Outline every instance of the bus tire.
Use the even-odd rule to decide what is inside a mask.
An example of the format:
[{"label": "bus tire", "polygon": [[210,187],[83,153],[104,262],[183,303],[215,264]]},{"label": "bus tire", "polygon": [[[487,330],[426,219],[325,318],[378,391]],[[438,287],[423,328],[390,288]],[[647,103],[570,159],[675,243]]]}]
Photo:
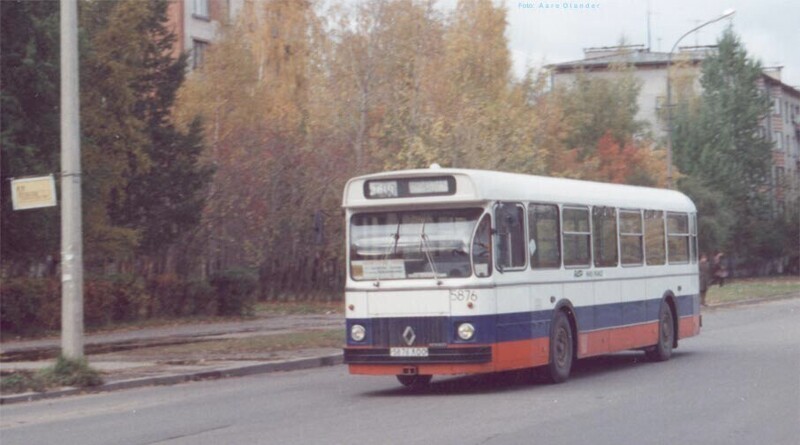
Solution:
[{"label": "bus tire", "polygon": [[429,386],[432,379],[432,375],[397,375],[397,380],[404,386],[413,389],[423,389]]},{"label": "bus tire", "polygon": [[658,341],[656,345],[646,351],[646,355],[650,360],[659,362],[669,360],[672,354],[673,346],[675,338],[675,326],[671,307],[666,301],[662,301],[660,306],[658,324],[659,322],[658,337]]},{"label": "bus tire", "polygon": [[557,311],[555,315],[550,335],[549,362],[547,366],[547,376],[550,382],[555,383],[560,383],[565,381],[569,378],[574,356],[573,343],[573,334],[572,329],[566,314],[562,311]]}]

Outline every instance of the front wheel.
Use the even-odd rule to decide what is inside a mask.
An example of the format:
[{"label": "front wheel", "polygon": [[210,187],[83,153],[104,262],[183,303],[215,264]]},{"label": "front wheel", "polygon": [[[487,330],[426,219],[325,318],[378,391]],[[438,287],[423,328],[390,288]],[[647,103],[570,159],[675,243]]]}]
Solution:
[{"label": "front wheel", "polygon": [[430,383],[432,379],[432,375],[397,375],[397,380],[404,386],[413,389],[423,389],[427,387]]},{"label": "front wheel", "polygon": [[547,376],[552,383],[560,383],[566,381],[570,374],[574,355],[573,346],[573,333],[568,319],[564,312],[558,311],[555,316],[551,330],[550,340],[549,363],[547,367]]},{"label": "front wheel", "polygon": [[662,301],[659,312],[659,324],[658,341],[655,347],[647,350],[646,354],[649,359],[653,361],[666,361],[670,359],[673,348],[675,336],[675,329],[671,307],[664,301]]}]

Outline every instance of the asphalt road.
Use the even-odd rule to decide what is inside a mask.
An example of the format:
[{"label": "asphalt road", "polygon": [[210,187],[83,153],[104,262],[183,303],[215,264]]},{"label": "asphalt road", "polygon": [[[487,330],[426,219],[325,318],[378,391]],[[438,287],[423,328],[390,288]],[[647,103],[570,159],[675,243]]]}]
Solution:
[{"label": "asphalt road", "polygon": [[393,378],[349,376],[343,366],[305,371],[123,391],[0,407],[0,441],[3,445],[24,444],[349,444],[356,443],[449,444],[788,444],[800,444],[800,298],[705,312],[702,336],[684,341],[669,363],[646,363],[641,353],[624,353],[598,359],[580,361],[567,384],[549,385],[520,373],[491,376],[434,379],[431,390],[417,394],[400,388]]}]

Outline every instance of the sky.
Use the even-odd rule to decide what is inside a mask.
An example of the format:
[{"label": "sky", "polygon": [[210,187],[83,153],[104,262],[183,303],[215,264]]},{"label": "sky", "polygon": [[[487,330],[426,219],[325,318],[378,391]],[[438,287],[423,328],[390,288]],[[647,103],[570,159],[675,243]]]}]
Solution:
[{"label": "sky", "polygon": [[[782,66],[782,82],[800,88],[800,1],[796,0],[551,0],[493,0],[499,4],[505,4],[507,11],[507,37],[517,76],[522,77],[528,67],[539,68],[545,65],[583,59],[583,48],[610,46],[617,45],[623,37],[627,44],[648,45],[648,9],[650,20],[650,49],[667,53],[682,35],[698,25],[719,17],[728,9],[736,10],[733,16],[702,28],[683,39],[678,46],[714,45],[727,25],[731,24],[745,46],[750,56],[761,61],[763,67]],[[439,0],[435,3],[445,13],[453,10],[459,0]],[[339,0],[346,4],[352,5],[372,0]],[[329,4],[338,0],[326,0]]]},{"label": "sky", "polygon": [[[515,72],[519,75],[529,66],[536,68],[546,64],[583,59],[583,48],[617,45],[623,36],[627,43],[648,45],[647,18],[650,9],[650,46],[653,51],[668,52],[682,34],[705,22],[721,16],[723,11],[733,8],[737,12],[731,17],[707,26],[683,39],[679,46],[713,45],[730,22],[751,56],[761,61],[763,66],[783,66],[782,81],[800,89],[800,1],[790,0],[600,0],[577,1],[505,0],[508,16],[507,38],[514,61]],[[455,0],[444,0],[444,4],[455,4]],[[588,4],[594,8],[579,8]],[[564,8],[565,4],[578,6]]]}]

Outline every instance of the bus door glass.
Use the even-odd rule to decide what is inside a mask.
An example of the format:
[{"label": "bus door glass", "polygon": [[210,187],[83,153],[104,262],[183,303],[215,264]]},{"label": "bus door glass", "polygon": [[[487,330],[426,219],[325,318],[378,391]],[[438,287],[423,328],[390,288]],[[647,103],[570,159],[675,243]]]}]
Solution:
[{"label": "bus door glass", "polygon": [[498,203],[495,208],[496,222],[496,255],[497,267],[500,272],[507,270],[519,270],[525,268],[527,260],[525,236],[525,222],[524,218],[525,210],[521,204],[515,203]]}]

